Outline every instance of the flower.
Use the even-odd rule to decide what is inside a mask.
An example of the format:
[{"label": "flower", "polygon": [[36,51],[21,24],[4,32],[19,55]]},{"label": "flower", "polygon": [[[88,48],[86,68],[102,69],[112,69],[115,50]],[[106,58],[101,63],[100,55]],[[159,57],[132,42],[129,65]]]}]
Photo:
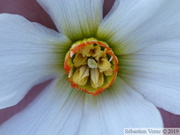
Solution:
[{"label": "flower", "polygon": [[[0,108],[8,107],[17,104],[25,95],[32,86],[49,79],[55,78],[47,88],[26,108],[21,112],[5,123],[0,128],[0,134],[7,135],[43,135],[54,135],[65,134],[70,135],[75,134],[92,134],[99,135],[110,134],[114,135],[123,133],[124,128],[137,128],[162,127],[163,125],[161,117],[155,105],[175,114],[180,114],[179,83],[180,74],[179,73],[179,39],[180,34],[179,29],[180,23],[179,0],[174,0],[170,4],[168,0],[143,0],[137,1],[133,0],[116,0],[111,12],[104,18],[102,18],[102,0],[68,0],[64,1],[56,0],[38,0],[42,7],[48,12],[55,24],[59,32],[47,28],[39,24],[30,22],[21,16],[17,15],[3,14],[0,15],[0,52],[2,65],[0,68]],[[78,84],[77,88],[82,90],[82,86],[87,86],[85,82],[76,82],[76,79],[83,78],[79,73],[82,70],[88,71],[85,77],[103,78],[96,75],[101,73],[101,69],[105,80],[107,77],[105,71],[107,71],[115,76],[115,72],[108,71],[114,66],[111,61],[111,56],[118,59],[118,71],[117,76],[110,86],[99,94],[95,96],[86,93],[89,89],[85,92],[71,87],[68,77],[75,76],[75,79],[72,79],[73,83]],[[102,52],[102,61],[95,56],[83,58],[86,67],[77,66],[77,72],[68,70],[64,70],[64,65],[70,60],[74,61],[70,65],[76,63],[74,59],[80,55],[88,55],[79,51],[82,42],[88,46],[88,50],[90,44],[85,42],[89,39],[99,44],[91,47],[100,48],[99,53]],[[105,50],[99,43],[107,44],[109,48],[112,48],[113,54],[109,56]],[[89,87],[101,87],[100,83],[95,79],[91,79],[95,83]],[[106,66],[98,67],[98,62],[110,61]],[[72,51],[73,44],[78,46],[78,52]],[[73,56],[66,59],[66,55]],[[69,76],[66,75],[66,71],[68,71]],[[109,70],[104,70],[105,67]]]}]

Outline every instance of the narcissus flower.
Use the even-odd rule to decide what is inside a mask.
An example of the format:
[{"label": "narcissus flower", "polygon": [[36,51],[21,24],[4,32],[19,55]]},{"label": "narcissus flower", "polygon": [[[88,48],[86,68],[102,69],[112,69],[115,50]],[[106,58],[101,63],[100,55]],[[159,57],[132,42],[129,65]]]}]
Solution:
[{"label": "narcissus flower", "polygon": [[180,0],[175,0],[171,1],[167,0],[117,0],[109,14],[103,18],[102,14],[103,0],[38,0],[39,3],[51,17],[58,30],[58,32],[43,26],[37,23],[30,22],[21,16],[8,14],[0,14],[0,75],[0,108],[5,108],[17,104],[34,85],[49,79],[54,79],[44,91],[28,106],[21,112],[0,126],[0,134],[5,135],[122,135],[124,128],[148,128],[163,127],[161,115],[155,106],[162,108],[175,114],[180,114],[180,53]]}]

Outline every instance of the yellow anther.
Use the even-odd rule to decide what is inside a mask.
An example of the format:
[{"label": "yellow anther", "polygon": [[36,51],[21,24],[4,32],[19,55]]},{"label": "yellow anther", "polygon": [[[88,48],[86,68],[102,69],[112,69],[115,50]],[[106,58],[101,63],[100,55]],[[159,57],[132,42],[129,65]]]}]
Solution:
[{"label": "yellow anther", "polygon": [[94,46],[95,45],[91,44],[87,46],[85,46],[79,49],[78,53],[81,53],[83,57],[88,56],[86,57],[90,57],[93,53],[92,49],[93,50],[94,50]]},{"label": "yellow anther", "polygon": [[100,58],[106,58],[106,53],[103,51],[99,51],[97,55],[96,54],[95,58],[98,62]]},{"label": "yellow anther", "polygon": [[104,81],[104,77],[102,73],[101,74],[97,68],[94,69],[90,69],[90,73],[91,85],[93,88],[97,88],[101,86],[102,84],[103,86]]},{"label": "yellow anther", "polygon": [[100,70],[100,72],[103,72],[109,70],[111,67],[111,63],[106,59],[108,58],[101,58],[98,62],[98,67]]},{"label": "yellow anther", "polygon": [[[99,53],[101,50],[100,51],[101,48],[99,46],[95,46],[92,54],[92,57],[96,57]],[[91,51],[92,53],[92,50]]]},{"label": "yellow anther", "polygon": [[113,73],[113,71],[111,67],[109,70],[105,71],[104,72],[105,75],[107,76],[111,76]]},{"label": "yellow anther", "polygon": [[78,52],[75,56],[74,60],[73,58],[74,67],[77,67],[87,64],[87,57],[83,57],[83,55],[79,53]]},{"label": "yellow anther", "polygon": [[81,66],[80,68],[76,69],[76,70],[73,76],[73,82],[74,82],[79,85],[81,86],[85,85],[88,79],[89,75],[89,67],[87,66]]}]

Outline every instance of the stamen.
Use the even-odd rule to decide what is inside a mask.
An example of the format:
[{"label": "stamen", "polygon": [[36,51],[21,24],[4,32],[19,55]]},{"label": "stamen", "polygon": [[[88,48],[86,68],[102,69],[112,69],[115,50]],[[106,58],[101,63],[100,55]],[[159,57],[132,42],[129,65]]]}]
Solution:
[{"label": "stamen", "polygon": [[70,51],[70,57],[73,57],[74,53],[73,51]]},{"label": "stamen", "polygon": [[88,79],[89,73],[89,67],[87,66],[83,66],[77,69],[76,70],[73,76],[73,82],[74,82],[79,85],[81,86],[85,85]]},{"label": "stamen", "polygon": [[111,62],[113,58],[112,55],[109,60],[109,62]]},{"label": "stamen", "polygon": [[70,69],[68,76],[69,79],[73,74],[73,71],[71,70]]},{"label": "stamen", "polygon": [[111,68],[111,64],[110,63],[107,59],[108,58],[101,58],[98,62],[98,67],[100,70],[100,72],[103,72],[109,70]]},{"label": "stamen", "polygon": [[74,66],[77,67],[84,65],[88,64],[87,63],[87,57],[83,57],[83,55],[79,53],[78,52],[75,56],[75,58],[73,60]]},{"label": "stamen", "polygon": [[68,79],[71,84],[71,86],[77,89],[82,90],[89,94],[96,95],[98,94],[105,89],[111,86],[115,79],[117,75],[118,69],[118,60],[116,56],[114,54],[112,50],[105,42],[99,41],[94,38],[91,38],[87,39],[82,40],[84,41],[79,41],[73,44],[66,56],[64,64],[64,68],[66,71],[68,75]]},{"label": "stamen", "polygon": [[113,71],[111,67],[109,70],[105,71],[104,72],[105,75],[107,76],[111,76],[113,73]]},{"label": "stamen", "polygon": [[97,68],[93,69],[90,70],[91,76],[90,75],[91,79],[91,84],[93,88],[97,88],[103,85],[104,81],[104,79],[103,74],[99,72]]}]

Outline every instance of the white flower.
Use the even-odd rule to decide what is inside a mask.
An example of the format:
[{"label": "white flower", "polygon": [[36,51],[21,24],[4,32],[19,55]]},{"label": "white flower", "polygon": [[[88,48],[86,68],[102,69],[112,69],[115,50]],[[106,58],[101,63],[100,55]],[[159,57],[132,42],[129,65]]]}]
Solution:
[{"label": "white flower", "polygon": [[[21,16],[17,15],[4,14],[0,14],[0,79],[0,108],[5,108],[17,104],[26,94],[31,87],[46,80],[54,78],[50,85],[26,108],[21,112],[9,120],[0,127],[0,134],[5,135],[106,135],[122,135],[124,128],[136,128],[163,127],[161,116],[155,106],[162,108],[175,114],[180,114],[180,83],[179,85],[180,77],[180,38],[180,8],[179,10],[180,0],[175,0],[171,1],[167,0],[116,0],[116,1],[111,11],[103,20],[102,15],[102,10],[103,0],[38,0],[42,7],[48,12],[55,24],[59,32],[47,28],[39,24],[30,22]],[[80,41],[92,37],[98,40],[106,42],[113,51],[115,56],[118,58],[119,68],[116,79],[109,88],[105,89],[102,93],[95,96],[88,94],[83,91],[72,88],[68,81],[68,77],[64,69],[65,55],[76,41]],[[101,87],[101,83],[97,82],[98,78],[97,74],[102,74],[99,70],[103,70],[105,80],[107,77],[104,69],[99,68],[95,57],[91,57],[86,60],[88,67],[81,69],[90,72],[82,77],[94,76],[92,87]],[[110,62],[111,65],[105,67],[109,70],[113,64]],[[74,52],[70,52],[70,56],[74,56]],[[114,60],[110,58],[109,61]],[[81,85],[85,83],[80,82]]]}]

